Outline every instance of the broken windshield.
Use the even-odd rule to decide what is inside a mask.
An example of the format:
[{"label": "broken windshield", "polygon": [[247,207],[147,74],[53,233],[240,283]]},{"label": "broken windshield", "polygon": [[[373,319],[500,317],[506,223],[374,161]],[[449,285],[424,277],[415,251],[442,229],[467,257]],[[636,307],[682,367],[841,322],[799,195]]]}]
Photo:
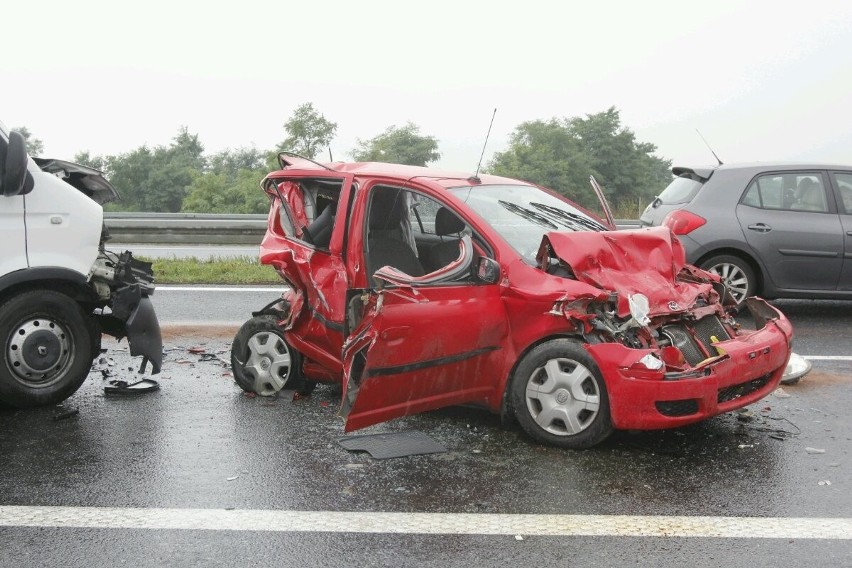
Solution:
[{"label": "broken windshield", "polygon": [[544,234],[553,231],[603,231],[607,228],[569,203],[537,187],[526,185],[484,185],[452,188],[451,191],[492,227],[529,263],[535,264],[535,257]]}]

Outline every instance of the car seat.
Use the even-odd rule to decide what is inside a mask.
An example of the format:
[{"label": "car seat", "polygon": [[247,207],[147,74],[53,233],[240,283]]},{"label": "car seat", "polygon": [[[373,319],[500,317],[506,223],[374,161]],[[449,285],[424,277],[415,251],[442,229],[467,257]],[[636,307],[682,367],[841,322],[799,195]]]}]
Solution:
[{"label": "car seat", "polygon": [[[424,264],[434,270],[447,265],[458,258],[460,252],[459,245],[461,234],[466,225],[455,213],[442,206],[438,209],[435,219],[435,233],[441,238],[441,242],[436,243],[424,252]],[[444,240],[444,236],[455,235],[452,239]]]},{"label": "car seat", "polygon": [[799,196],[797,209],[805,211],[827,211],[822,187],[809,178],[804,178],[799,185]]},{"label": "car seat", "polygon": [[330,202],[322,211],[312,223],[304,228],[305,240],[319,248],[328,248],[330,241],[336,212],[337,202]]},{"label": "car seat", "polygon": [[368,275],[372,282],[372,274],[377,270],[385,266],[390,266],[411,276],[423,276],[425,272],[413,249],[405,240],[405,235],[402,225],[406,210],[406,200],[400,189],[387,190],[381,189],[374,192],[371,200],[368,223],[367,262]]}]

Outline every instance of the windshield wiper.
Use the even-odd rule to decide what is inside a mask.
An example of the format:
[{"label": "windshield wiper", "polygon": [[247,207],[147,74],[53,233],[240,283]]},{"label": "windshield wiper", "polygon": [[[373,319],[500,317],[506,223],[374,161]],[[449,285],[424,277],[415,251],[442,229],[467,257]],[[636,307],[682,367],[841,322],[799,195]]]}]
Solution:
[{"label": "windshield wiper", "polygon": [[498,200],[499,204],[509,211],[516,214],[521,217],[547,229],[553,230],[557,230],[558,226],[553,223],[546,217],[533,211],[509,202]]},{"label": "windshield wiper", "polygon": [[552,218],[559,219],[563,224],[575,230],[578,228],[596,230],[594,231],[608,230],[604,226],[582,215],[570,212],[548,205],[537,203],[531,203],[532,206],[545,213]]}]

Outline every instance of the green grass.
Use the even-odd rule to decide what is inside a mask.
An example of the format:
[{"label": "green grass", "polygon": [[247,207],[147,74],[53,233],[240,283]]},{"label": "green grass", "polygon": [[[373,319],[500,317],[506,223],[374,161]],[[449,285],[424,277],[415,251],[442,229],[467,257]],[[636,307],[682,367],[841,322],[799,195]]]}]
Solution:
[{"label": "green grass", "polygon": [[205,284],[244,285],[248,284],[267,285],[277,285],[283,282],[272,267],[259,264],[257,258],[247,257],[234,257],[232,258],[206,259],[191,258],[179,259],[142,258],[153,263],[156,284]]}]

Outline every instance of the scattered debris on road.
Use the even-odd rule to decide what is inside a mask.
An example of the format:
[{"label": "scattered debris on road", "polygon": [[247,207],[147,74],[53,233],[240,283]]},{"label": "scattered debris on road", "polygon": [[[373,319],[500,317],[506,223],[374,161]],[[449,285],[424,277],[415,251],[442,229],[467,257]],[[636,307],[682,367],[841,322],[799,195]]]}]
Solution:
[{"label": "scattered debris on road", "polygon": [[109,381],[109,385],[104,387],[104,393],[114,395],[135,395],[152,392],[160,389],[159,382],[149,379],[143,379],[132,383],[122,380],[115,380]]},{"label": "scattered debris on road", "polygon": [[367,435],[349,436],[339,439],[338,443],[348,451],[364,451],[368,453],[375,459],[385,459],[437,453],[446,453],[448,449],[420,431],[387,433]]},{"label": "scattered debris on road", "polygon": [[79,409],[74,408],[70,409],[64,410],[56,414],[54,414],[52,418],[54,422],[63,420],[79,415]]}]

